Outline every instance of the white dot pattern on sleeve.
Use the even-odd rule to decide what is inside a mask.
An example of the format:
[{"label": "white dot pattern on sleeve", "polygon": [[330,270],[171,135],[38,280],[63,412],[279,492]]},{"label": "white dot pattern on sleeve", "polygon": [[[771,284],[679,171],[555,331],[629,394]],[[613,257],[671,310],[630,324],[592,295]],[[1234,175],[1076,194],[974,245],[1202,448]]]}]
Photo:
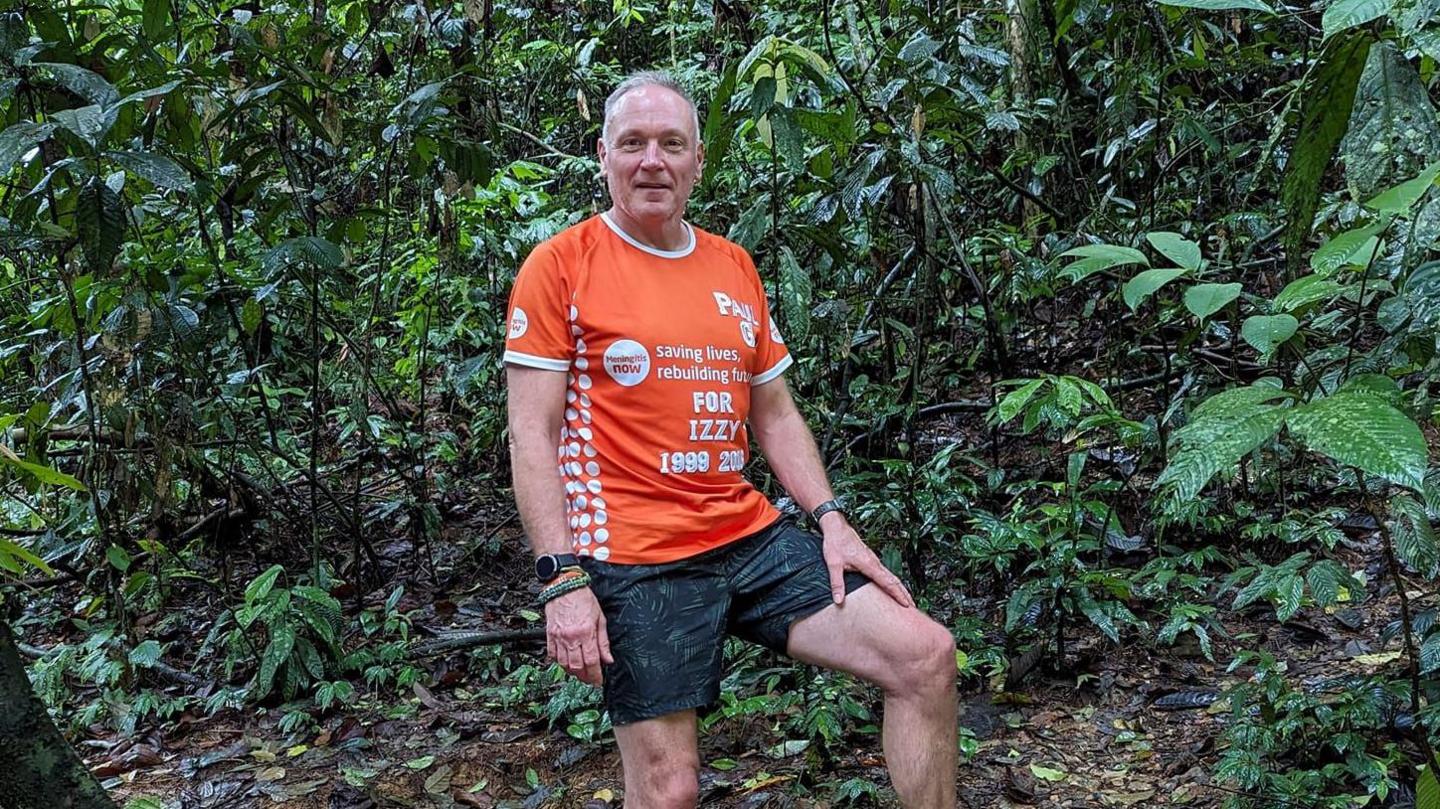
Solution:
[{"label": "white dot pattern on sleeve", "polygon": [[[609,559],[611,534],[609,528],[591,528],[608,523],[605,500],[600,496],[604,488],[604,470],[598,458],[599,452],[595,445],[593,402],[590,393],[596,381],[588,374],[590,359],[585,356],[588,346],[583,338],[584,330],[578,323],[580,312],[578,306],[572,305],[568,312],[572,335],[575,339],[575,358],[567,378],[565,425],[561,430],[560,465],[568,497],[566,501],[572,537],[572,550],[580,556],[590,556],[601,561]],[[582,455],[585,460],[583,464],[578,460]]]}]

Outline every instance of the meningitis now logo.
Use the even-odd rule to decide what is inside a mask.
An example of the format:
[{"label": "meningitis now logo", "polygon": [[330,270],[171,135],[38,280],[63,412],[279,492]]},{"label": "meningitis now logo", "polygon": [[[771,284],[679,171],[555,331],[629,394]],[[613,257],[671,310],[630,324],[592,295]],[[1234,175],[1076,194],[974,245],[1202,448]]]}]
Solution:
[{"label": "meningitis now logo", "polygon": [[603,357],[604,366],[607,372],[618,384],[629,387],[640,384],[648,375],[651,363],[651,358],[646,348],[638,342],[628,339],[622,339],[616,341],[606,348]]}]

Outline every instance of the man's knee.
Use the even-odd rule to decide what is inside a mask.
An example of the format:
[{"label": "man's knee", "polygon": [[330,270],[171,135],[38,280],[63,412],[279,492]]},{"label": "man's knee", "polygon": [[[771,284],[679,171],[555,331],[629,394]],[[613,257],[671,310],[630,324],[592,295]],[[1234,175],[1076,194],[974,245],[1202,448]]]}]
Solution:
[{"label": "man's knee", "polygon": [[903,659],[897,669],[898,681],[895,685],[896,689],[906,693],[926,696],[953,692],[956,673],[955,653],[956,649],[953,637],[945,627],[931,619],[923,618],[914,628]]},{"label": "man's knee", "polygon": [[642,764],[624,762],[624,766],[640,770],[638,779],[626,778],[629,791],[640,791],[640,795],[627,795],[627,804],[647,809],[694,809],[698,802],[699,786],[699,766],[698,757],[677,754],[673,751],[657,751]]}]

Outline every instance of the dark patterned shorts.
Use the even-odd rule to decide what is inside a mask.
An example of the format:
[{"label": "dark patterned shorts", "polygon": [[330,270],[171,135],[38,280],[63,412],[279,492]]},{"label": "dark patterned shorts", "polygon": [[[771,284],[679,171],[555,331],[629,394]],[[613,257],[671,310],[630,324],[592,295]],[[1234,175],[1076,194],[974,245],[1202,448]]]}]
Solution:
[{"label": "dark patterned shorts", "polygon": [[[621,725],[716,703],[719,697],[724,636],[729,633],[784,654],[791,625],[832,603],[828,574],[822,557],[820,537],[798,528],[791,518],[784,518],[752,535],[692,557],[664,564],[624,565],[581,558],[605,616],[614,663],[604,667],[604,697],[613,724]],[[847,594],[870,582],[865,575],[850,571],[844,575]]]}]

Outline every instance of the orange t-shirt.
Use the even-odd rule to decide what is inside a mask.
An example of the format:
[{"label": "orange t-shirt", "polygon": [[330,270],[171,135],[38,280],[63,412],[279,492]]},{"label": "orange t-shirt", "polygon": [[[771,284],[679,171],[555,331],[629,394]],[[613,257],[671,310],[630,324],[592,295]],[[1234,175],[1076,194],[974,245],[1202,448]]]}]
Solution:
[{"label": "orange t-shirt", "polygon": [[677,251],[663,251],[638,243],[603,214],[569,228],[535,248],[519,270],[511,296],[505,363],[567,373],[565,423],[558,448],[574,553],[620,564],[662,563],[691,556],[758,531],[778,518],[778,511],[741,475],[748,453],[747,419],[751,386],[774,380],[793,362],[771,318],[764,291],[750,256],[738,245],[688,225],[689,245]]}]

